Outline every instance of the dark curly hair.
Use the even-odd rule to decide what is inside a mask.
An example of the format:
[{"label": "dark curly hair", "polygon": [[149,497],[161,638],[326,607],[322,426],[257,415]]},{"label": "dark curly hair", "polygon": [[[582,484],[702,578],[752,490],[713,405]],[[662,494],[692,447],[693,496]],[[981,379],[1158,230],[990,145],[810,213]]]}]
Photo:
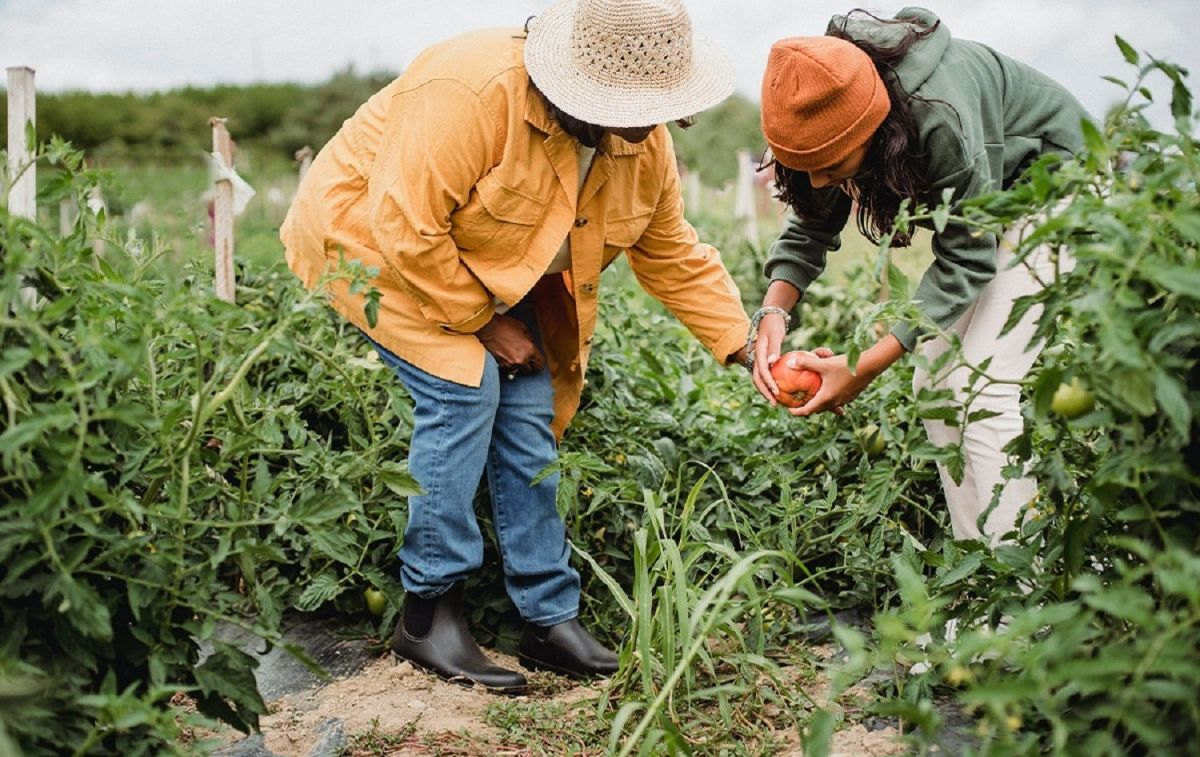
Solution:
[{"label": "dark curly hair", "polygon": [[[889,114],[872,136],[861,170],[851,179],[853,195],[858,205],[856,220],[859,231],[877,244],[884,235],[893,234],[894,246],[906,246],[911,242],[912,232],[895,232],[895,218],[905,200],[914,204],[929,190],[923,163],[924,154],[919,150],[917,125],[909,104],[914,99],[929,102],[905,91],[895,73],[895,67],[918,41],[932,34],[939,23],[928,29],[915,28],[901,19],[882,19],[862,9],[854,9],[837,23],[832,21],[825,34],[853,43],[868,55],[885,85],[891,106]],[[776,197],[788,205],[799,217],[820,222],[828,219],[837,203],[830,193],[813,189],[807,172],[790,169],[774,160]],[[907,29],[898,41],[886,47],[852,37],[847,29],[854,18],[863,15],[882,23],[904,25]]]}]

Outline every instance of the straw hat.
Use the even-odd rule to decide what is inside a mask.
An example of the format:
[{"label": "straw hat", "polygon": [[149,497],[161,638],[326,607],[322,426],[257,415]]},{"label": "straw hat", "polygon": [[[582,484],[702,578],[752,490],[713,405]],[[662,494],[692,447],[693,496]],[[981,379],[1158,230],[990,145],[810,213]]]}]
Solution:
[{"label": "straw hat", "polygon": [[598,126],[619,128],[651,126],[691,116],[720,102],[733,91],[733,68],[728,58],[711,42],[695,33],[681,0],[561,0],[533,19],[524,50],[525,67],[536,85],[556,107],[573,117]]}]

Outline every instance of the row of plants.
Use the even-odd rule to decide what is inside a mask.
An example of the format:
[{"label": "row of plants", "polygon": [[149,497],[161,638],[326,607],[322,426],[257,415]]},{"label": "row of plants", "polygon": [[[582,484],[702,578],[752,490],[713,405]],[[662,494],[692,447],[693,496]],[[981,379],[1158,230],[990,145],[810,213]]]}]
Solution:
[{"label": "row of plants", "polygon": [[[81,223],[65,238],[26,220],[2,214],[3,259],[0,454],[0,501],[0,592],[5,620],[0,630],[0,679],[25,696],[4,697],[0,722],[27,754],[96,753],[140,754],[175,748],[180,726],[170,700],[184,691],[203,714],[249,730],[266,710],[253,680],[254,659],[215,633],[229,623],[281,645],[280,618],[288,608],[362,607],[362,587],[371,583],[399,598],[396,584],[385,572],[403,516],[402,499],[416,489],[404,466],[409,410],[375,364],[364,361],[365,345],[332,319],[321,301],[296,287],[286,269],[239,270],[238,307],[211,297],[211,271],[202,263],[180,262],[159,245],[122,236],[84,212]],[[38,200],[51,204],[66,196],[82,206],[96,177],[69,146],[52,140],[40,158],[59,175],[43,187]],[[104,255],[95,257],[91,239],[108,235]],[[38,302],[31,307],[26,290],[36,290]]]}]

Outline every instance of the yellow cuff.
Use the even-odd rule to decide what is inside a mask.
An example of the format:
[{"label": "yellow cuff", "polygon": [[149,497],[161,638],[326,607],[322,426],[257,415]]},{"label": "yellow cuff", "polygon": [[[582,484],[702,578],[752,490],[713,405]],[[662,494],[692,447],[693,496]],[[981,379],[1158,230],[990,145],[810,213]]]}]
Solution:
[{"label": "yellow cuff", "polygon": [[712,347],[712,352],[717,360],[724,366],[734,365],[730,357],[740,349],[745,347],[750,328],[748,320],[735,325],[716,341]]},{"label": "yellow cuff", "polygon": [[438,327],[446,333],[461,334],[471,334],[476,332],[490,321],[495,314],[495,306],[490,302],[474,314],[465,319],[452,323],[438,323]]}]

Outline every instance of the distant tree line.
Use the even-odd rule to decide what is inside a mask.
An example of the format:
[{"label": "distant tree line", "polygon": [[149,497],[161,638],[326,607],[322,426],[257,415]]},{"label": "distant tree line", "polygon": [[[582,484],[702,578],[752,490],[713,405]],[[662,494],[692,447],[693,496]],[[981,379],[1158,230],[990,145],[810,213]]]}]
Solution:
[{"label": "distant tree line", "polygon": [[[396,75],[390,72],[359,73],[348,67],[321,84],[257,84],[238,86],[189,87],[154,93],[95,93],[85,92],[39,93],[37,104],[37,129],[39,141],[55,133],[97,157],[168,160],[193,158],[197,152],[211,150],[211,132],[207,125],[210,116],[227,116],[230,130],[240,145],[278,151],[288,156],[307,144],[318,150],[361,104]],[[758,105],[737,94],[719,106],[698,116],[695,126],[683,131],[673,126],[677,153],[684,164],[700,173],[705,184],[720,185],[733,179],[736,174],[735,152],[739,149],[751,149],[757,156],[762,150]],[[0,134],[6,133],[7,112],[0,106]]]}]

